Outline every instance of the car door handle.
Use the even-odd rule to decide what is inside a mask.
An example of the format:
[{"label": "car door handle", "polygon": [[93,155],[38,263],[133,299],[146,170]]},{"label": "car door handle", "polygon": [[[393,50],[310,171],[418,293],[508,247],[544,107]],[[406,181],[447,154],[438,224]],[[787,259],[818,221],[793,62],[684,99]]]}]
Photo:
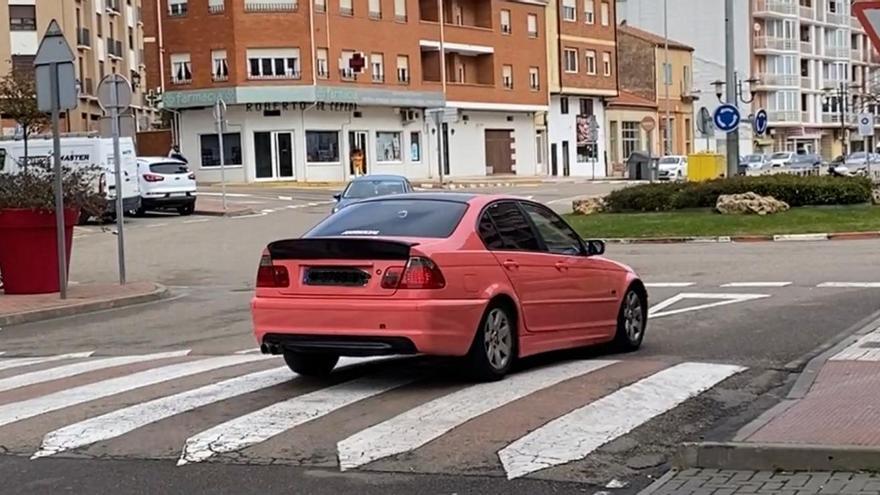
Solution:
[{"label": "car door handle", "polygon": [[507,260],[501,264],[509,270],[511,270],[518,269],[519,265],[520,264],[512,260]]},{"label": "car door handle", "polygon": [[555,263],[555,266],[557,270],[562,271],[567,271],[569,268],[568,264],[562,261]]}]

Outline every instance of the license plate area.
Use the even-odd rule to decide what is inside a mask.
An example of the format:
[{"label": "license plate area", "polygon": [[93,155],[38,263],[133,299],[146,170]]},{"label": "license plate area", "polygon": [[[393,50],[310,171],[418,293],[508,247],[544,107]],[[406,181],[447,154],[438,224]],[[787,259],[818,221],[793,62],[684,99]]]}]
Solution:
[{"label": "license plate area", "polygon": [[371,274],[361,269],[353,267],[310,267],[305,270],[303,278],[303,284],[309,286],[332,286],[355,287],[363,287],[367,285],[371,278]]}]

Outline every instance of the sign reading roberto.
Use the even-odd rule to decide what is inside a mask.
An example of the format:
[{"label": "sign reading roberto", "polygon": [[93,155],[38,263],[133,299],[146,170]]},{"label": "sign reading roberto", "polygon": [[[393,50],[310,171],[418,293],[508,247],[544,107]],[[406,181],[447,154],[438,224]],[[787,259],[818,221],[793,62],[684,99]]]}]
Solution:
[{"label": "sign reading roberto", "polygon": [[329,111],[344,112],[357,111],[358,107],[357,103],[331,103],[319,102],[315,103],[311,102],[269,102],[265,103],[249,103],[245,105],[246,112],[281,111],[306,110],[313,107],[316,111]]}]

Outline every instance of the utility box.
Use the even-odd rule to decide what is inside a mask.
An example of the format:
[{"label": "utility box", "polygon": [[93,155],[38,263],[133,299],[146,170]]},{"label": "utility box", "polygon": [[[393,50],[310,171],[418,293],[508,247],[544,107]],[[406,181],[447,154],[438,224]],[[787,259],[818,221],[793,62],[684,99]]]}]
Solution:
[{"label": "utility box", "polygon": [[688,156],[688,167],[687,176],[688,180],[697,182],[715,179],[725,176],[726,172],[726,160],[723,155],[707,153],[697,153]]}]

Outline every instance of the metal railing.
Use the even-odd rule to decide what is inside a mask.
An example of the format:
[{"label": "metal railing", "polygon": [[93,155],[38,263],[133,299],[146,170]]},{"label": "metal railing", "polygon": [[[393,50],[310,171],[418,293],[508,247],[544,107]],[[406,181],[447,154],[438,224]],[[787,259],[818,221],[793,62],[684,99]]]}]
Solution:
[{"label": "metal railing", "polygon": [[253,13],[276,12],[296,12],[298,9],[298,2],[294,1],[255,1],[249,0],[245,2],[245,12]]},{"label": "metal railing", "polygon": [[838,58],[850,58],[850,48],[845,47],[824,46],[824,54],[829,57]]},{"label": "metal railing", "polygon": [[773,86],[798,87],[798,76],[793,74],[782,74],[764,73],[757,76],[760,81],[760,85],[767,86]]},{"label": "metal railing", "polygon": [[804,89],[811,89],[812,87],[812,78],[808,76],[805,76],[801,77],[801,88]]},{"label": "metal railing", "polygon": [[800,16],[802,19],[815,20],[815,11],[813,7],[800,6]]},{"label": "metal railing", "polygon": [[77,46],[82,47],[92,47],[91,38],[91,34],[89,28],[77,28]]},{"label": "metal railing", "polygon": [[768,111],[768,117],[769,121],[773,123],[785,122],[790,123],[797,123],[801,122],[802,113],[798,111]]},{"label": "metal railing", "polygon": [[831,24],[842,25],[849,25],[848,15],[834,13],[826,12],[825,17],[826,22]]},{"label": "metal railing", "polygon": [[220,3],[209,3],[208,8],[208,12],[211,14],[219,14],[225,12],[225,1],[221,1]]},{"label": "metal railing", "polygon": [[800,44],[800,49],[801,53],[806,54],[813,54],[814,52],[814,46],[812,42],[810,41],[801,41]]},{"label": "metal railing", "polygon": [[799,51],[799,41],[794,39],[780,38],[765,36],[757,36],[754,41],[756,49],[761,49],[783,51]]},{"label": "metal railing", "polygon": [[794,3],[788,2],[781,0],[756,0],[755,5],[755,13],[768,13],[788,15],[796,15],[799,13],[798,6]]}]

